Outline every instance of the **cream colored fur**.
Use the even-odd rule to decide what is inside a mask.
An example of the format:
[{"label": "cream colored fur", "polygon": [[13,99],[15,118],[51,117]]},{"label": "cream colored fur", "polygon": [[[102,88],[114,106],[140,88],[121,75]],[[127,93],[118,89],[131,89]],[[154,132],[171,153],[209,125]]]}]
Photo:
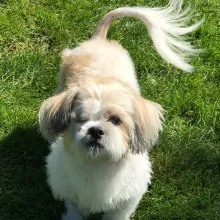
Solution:
[{"label": "cream colored fur", "polygon": [[[117,80],[126,83],[139,93],[140,93],[139,86],[136,77],[134,66],[129,54],[121,45],[117,44],[113,41],[108,41],[105,39],[93,39],[86,42],[82,43],[79,47],[71,49],[65,49],[62,53],[63,64],[61,70],[58,91],[59,92],[75,83],[81,78],[89,76],[112,77]],[[76,73],[72,74],[75,67],[79,64],[74,61],[79,58],[79,63],[81,57],[89,59],[87,63],[78,68]],[[67,80],[62,78],[66,77],[67,69],[72,71],[70,72],[71,78]]]}]

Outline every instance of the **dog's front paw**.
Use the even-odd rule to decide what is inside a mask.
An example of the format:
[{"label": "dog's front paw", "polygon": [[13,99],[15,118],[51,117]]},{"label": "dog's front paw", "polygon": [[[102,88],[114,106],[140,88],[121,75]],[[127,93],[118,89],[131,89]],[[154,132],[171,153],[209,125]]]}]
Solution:
[{"label": "dog's front paw", "polygon": [[62,220],[83,220],[83,218],[79,215],[75,213],[68,213],[62,216]]}]

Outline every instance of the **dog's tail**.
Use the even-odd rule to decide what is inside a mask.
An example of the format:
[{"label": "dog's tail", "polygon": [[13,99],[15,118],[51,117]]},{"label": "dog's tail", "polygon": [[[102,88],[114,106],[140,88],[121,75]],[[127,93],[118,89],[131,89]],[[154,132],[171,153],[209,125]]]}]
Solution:
[{"label": "dog's tail", "polygon": [[189,14],[189,7],[181,13],[182,0],[171,0],[167,7],[163,8],[132,7],[127,7],[119,8],[115,10],[111,11],[102,18],[98,24],[92,37],[92,38],[96,38],[105,39],[109,28],[113,21],[121,17],[127,16],[130,17],[137,17],[145,23],[151,38],[153,42],[156,49],[163,59],[177,67],[183,70],[188,72],[193,70],[192,66],[187,63],[187,60],[190,56],[199,51],[192,46],[183,36],[184,35],[193,31],[200,25],[202,21],[199,22],[190,26],[186,26],[184,22],[188,22],[191,17]]}]

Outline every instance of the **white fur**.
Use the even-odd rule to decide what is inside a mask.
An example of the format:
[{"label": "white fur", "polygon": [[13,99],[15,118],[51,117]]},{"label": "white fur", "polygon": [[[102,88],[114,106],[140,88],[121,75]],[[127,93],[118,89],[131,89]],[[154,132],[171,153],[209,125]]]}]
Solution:
[{"label": "white fur", "polygon": [[[107,213],[106,216],[110,216],[112,217],[110,219],[120,220],[121,219],[129,219],[130,215],[134,212],[138,203],[142,196],[146,192],[147,187],[150,183],[151,173],[151,167],[147,153],[145,154],[128,154],[124,159],[117,163],[106,160],[92,160],[88,158],[76,157],[70,148],[65,148],[63,142],[63,138],[59,138],[51,147],[51,153],[47,159],[47,169],[49,177],[48,181],[55,197],[67,201],[72,201],[77,204],[80,214],[85,215],[89,213],[94,213],[103,211]],[[120,218],[116,218],[113,216],[121,216]],[[103,219],[108,219],[107,217]]]},{"label": "white fur", "polygon": [[181,13],[182,0],[171,0],[168,7],[162,8],[133,7],[127,7],[119,8],[108,13],[99,23],[93,36],[95,38],[102,38],[102,39],[106,37],[107,31],[112,22],[118,18],[127,16],[130,17],[136,17],[144,22],[148,30],[150,36],[158,53],[160,54],[163,59],[177,67],[183,70],[188,72],[193,70],[192,66],[187,63],[189,56],[197,52],[190,43],[185,40],[183,36],[193,31],[199,27],[202,21],[199,22],[190,26],[186,26],[186,22],[191,18],[189,15],[189,8],[182,12]]}]

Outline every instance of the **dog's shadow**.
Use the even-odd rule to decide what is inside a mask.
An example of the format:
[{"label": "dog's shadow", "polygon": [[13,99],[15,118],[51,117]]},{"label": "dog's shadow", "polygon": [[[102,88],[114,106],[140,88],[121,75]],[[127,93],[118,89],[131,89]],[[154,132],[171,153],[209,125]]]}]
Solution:
[{"label": "dog's shadow", "polygon": [[[46,179],[45,158],[49,152],[49,144],[45,141],[44,141],[39,132],[37,126],[30,126],[30,122],[24,125],[18,126],[5,138],[0,141],[0,199],[0,219],[9,220],[15,219],[24,220],[28,219],[37,220],[60,220],[63,213],[65,211],[63,203],[55,200],[47,184]],[[99,215],[87,218],[90,220],[100,219]]]}]

